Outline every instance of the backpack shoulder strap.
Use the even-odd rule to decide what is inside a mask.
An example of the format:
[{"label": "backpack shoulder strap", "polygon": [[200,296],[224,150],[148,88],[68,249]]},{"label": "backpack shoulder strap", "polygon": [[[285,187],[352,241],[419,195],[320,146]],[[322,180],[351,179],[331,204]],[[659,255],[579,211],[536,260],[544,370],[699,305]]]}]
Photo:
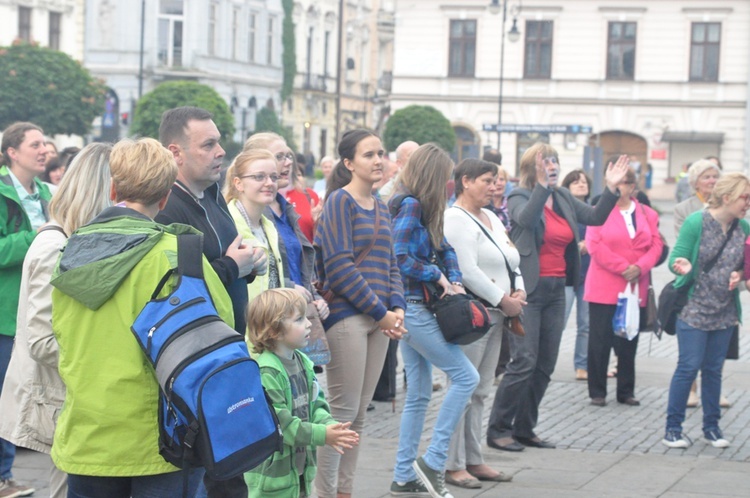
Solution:
[{"label": "backpack shoulder strap", "polygon": [[37,234],[41,233],[45,231],[56,231],[64,235],[67,240],[68,236],[65,232],[60,226],[54,225],[46,225],[38,230]]},{"label": "backpack shoulder strap", "polygon": [[177,270],[178,274],[203,279],[202,252],[202,248],[203,242],[201,234],[181,234],[177,236],[178,242],[178,265]]}]

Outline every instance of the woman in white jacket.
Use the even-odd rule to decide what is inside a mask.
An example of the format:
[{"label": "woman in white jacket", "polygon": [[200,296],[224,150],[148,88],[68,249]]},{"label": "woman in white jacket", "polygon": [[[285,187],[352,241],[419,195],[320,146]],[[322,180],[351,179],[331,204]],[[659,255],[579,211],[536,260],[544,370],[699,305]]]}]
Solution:
[{"label": "woman in white jacket", "polygon": [[492,387],[502,341],[503,318],[520,315],[526,296],[519,268],[520,255],[507,236],[504,225],[493,212],[485,208],[490,202],[495,189],[495,180],[498,171],[496,164],[476,159],[468,159],[461,162],[454,171],[456,202],[445,213],[445,237],[456,253],[466,290],[483,300],[489,309],[495,324],[483,338],[462,348],[480,375],[480,381],[467,407],[465,415],[457,427],[451,440],[445,482],[467,488],[480,488],[482,481],[509,481],[511,477],[484,464],[481,449],[482,416],[484,403]]},{"label": "woman in white jacket", "polygon": [[[79,227],[92,219],[110,204],[110,180],[109,157],[112,144],[94,143],[84,148],[73,160],[49,205],[50,222],[41,228],[31,245],[24,260],[14,348],[0,399],[0,436],[15,445],[50,454],[56,422],[65,396],[65,387],[58,373],[58,345],[54,336],[52,326],[51,275],[68,237]],[[53,465],[50,480],[50,497],[57,498],[67,497],[67,475]]]}]

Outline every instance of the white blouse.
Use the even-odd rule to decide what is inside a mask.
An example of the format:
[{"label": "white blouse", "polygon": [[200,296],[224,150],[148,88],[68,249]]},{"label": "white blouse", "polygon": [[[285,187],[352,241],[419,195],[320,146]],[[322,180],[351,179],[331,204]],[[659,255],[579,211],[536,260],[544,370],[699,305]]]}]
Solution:
[{"label": "white blouse", "polygon": [[525,290],[522,277],[518,268],[520,261],[520,254],[510,240],[502,223],[496,215],[487,209],[481,210],[491,220],[492,230],[483,224],[481,225],[492,237],[495,243],[490,240],[477,223],[482,223],[481,221],[466,211],[455,206],[448,209],[445,214],[444,231],[446,239],[456,252],[464,286],[475,295],[497,306],[506,293],[511,291],[509,278],[504,257],[508,260],[509,265],[516,275],[515,280],[516,289]]}]

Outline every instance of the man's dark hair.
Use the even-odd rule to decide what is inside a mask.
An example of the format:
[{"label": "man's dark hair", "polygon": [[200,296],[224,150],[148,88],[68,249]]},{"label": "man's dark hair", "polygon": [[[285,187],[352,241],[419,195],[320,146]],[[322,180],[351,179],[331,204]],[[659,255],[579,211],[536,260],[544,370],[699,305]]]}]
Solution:
[{"label": "man's dark hair", "polygon": [[202,121],[212,119],[212,114],[204,109],[196,107],[185,106],[172,109],[166,111],[162,114],[161,123],[159,129],[159,140],[164,147],[168,147],[171,143],[183,143],[186,137],[185,131],[189,121],[194,120]]},{"label": "man's dark hair", "polygon": [[497,165],[502,165],[502,154],[495,149],[487,149],[483,155],[482,160],[486,161],[491,162]]}]

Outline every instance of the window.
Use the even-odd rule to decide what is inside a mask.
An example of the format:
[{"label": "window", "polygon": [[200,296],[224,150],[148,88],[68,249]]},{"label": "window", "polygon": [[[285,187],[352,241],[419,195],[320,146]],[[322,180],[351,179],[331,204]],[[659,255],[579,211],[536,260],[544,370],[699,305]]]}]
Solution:
[{"label": "window", "polygon": [[18,28],[18,37],[19,39],[27,42],[31,42],[31,16],[32,10],[28,7],[19,7]]},{"label": "window", "polygon": [[60,50],[61,22],[62,14],[55,12],[49,12],[49,31],[48,35],[49,41],[49,48],[56,50]]},{"label": "window", "polygon": [[274,50],[273,52],[274,44],[274,34],[275,18],[270,17],[268,21],[267,49],[266,63],[270,65],[273,64],[273,60]]},{"label": "window", "polygon": [[720,47],[721,35],[721,23],[712,23],[696,22],[692,24],[691,43],[690,66],[690,81],[703,81],[714,82],[718,81]]},{"label": "window", "polygon": [[251,63],[255,61],[256,41],[256,27],[257,19],[256,14],[251,12],[249,17],[248,30],[248,59]]},{"label": "window", "polygon": [[450,20],[450,27],[449,52],[449,66],[448,75],[458,77],[473,77],[475,70],[476,36],[476,20]]},{"label": "window", "polygon": [[158,58],[160,63],[167,66],[182,66],[183,23],[184,19],[183,14],[183,0],[160,0],[160,9],[158,19]]},{"label": "window", "polygon": [[636,36],[636,22],[610,22],[608,28],[608,48],[607,71],[607,79],[618,80],[634,80]]},{"label": "window", "polygon": [[551,63],[553,28],[553,21],[526,21],[526,27],[524,72],[524,78],[545,79],[551,78]]},{"label": "window", "polygon": [[209,14],[208,37],[208,55],[212,56],[216,55],[216,48],[217,44],[216,40],[217,34],[217,25],[218,9],[219,7],[217,3],[213,2],[209,5]]},{"label": "window", "polygon": [[233,8],[232,29],[232,59],[237,59],[239,51],[239,30],[240,8]]}]

